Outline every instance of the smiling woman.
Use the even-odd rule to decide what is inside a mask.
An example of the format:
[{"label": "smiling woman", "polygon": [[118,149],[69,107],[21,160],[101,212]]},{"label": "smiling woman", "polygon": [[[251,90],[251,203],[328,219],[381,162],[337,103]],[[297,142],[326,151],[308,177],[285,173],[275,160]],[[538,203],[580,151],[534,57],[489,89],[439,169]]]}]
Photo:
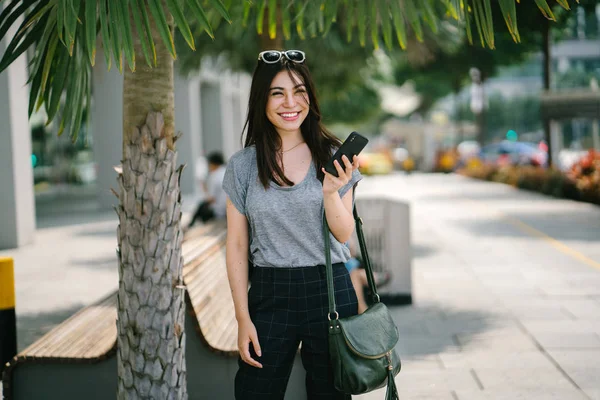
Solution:
[{"label": "smiling woman", "polygon": [[[346,242],[354,229],[352,212],[353,188],[361,178],[357,163],[345,158],[343,167],[337,163],[338,178],[326,172],[322,168],[341,143],[321,125],[321,115],[312,80],[301,51],[262,52],[254,73],[250,96],[245,148],[231,157],[224,179],[223,187],[228,196],[227,217],[227,268],[238,324],[239,369],[235,381],[236,399],[283,398],[298,345],[302,342],[301,354],[306,371],[307,398],[348,399],[348,395],[339,392],[334,388],[332,370],[329,359],[327,313],[328,308],[327,283],[325,275],[325,242],[317,239],[323,237],[322,224],[324,211],[332,233],[329,237],[335,280],[335,296],[340,317],[357,314],[357,299],[345,264],[350,255]],[[249,290],[249,263],[254,266]]]},{"label": "smiling woman", "polygon": [[[285,141],[293,143],[293,136],[300,136],[300,140],[302,139],[300,131],[301,126],[308,113],[309,105],[309,101],[306,95],[306,89],[304,83],[294,84],[303,80],[295,73],[290,74],[286,71],[281,71],[275,77],[269,92],[269,97],[266,108],[266,113],[267,117],[282,138],[282,142],[285,135]],[[282,149],[283,152],[287,151]]]}]

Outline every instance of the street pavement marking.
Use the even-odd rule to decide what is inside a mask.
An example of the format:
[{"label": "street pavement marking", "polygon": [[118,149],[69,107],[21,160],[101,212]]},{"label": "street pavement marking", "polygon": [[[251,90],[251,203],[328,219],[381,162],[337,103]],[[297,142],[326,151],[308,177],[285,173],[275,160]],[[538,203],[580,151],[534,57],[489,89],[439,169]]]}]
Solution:
[{"label": "street pavement marking", "polygon": [[600,270],[600,263],[571,248],[558,240],[531,226],[520,220],[490,206],[478,202],[467,197],[462,197],[475,205],[497,214],[497,215],[521,230],[533,236],[536,236],[546,241],[555,248],[563,253],[568,255],[589,266]]},{"label": "street pavement marking", "polygon": [[548,242],[554,247],[560,251],[594,268],[600,269],[600,263],[571,248],[563,243],[546,234],[545,233],[534,228],[520,220],[511,216],[504,214],[504,218],[517,227],[533,236],[537,236]]}]

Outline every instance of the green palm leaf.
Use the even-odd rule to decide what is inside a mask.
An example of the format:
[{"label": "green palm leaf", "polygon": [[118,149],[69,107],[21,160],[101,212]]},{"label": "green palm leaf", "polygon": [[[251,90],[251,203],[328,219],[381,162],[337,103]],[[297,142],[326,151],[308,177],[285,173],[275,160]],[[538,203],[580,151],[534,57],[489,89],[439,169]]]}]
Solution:
[{"label": "green palm leaf", "polygon": [[94,66],[95,62],[96,48],[96,40],[97,28],[96,19],[97,3],[94,1],[86,1],[85,4],[85,21],[86,39],[89,59],[92,66]]},{"label": "green palm leaf", "polygon": [[112,47],[112,43],[110,35],[110,30],[108,24],[108,16],[106,0],[99,0],[99,15],[102,40],[104,51],[105,60],[108,70],[112,69],[111,68],[111,54],[109,49]]},{"label": "green palm leaf", "polygon": [[517,20],[516,9],[514,0],[499,0],[499,4],[501,9],[507,26],[512,37],[515,42],[520,42],[520,37],[517,24]]},{"label": "green palm leaf", "polygon": [[378,34],[379,36],[378,29],[379,24],[378,21],[378,4],[374,1],[371,6],[370,20],[370,24],[371,36],[372,43],[375,49],[379,48]]},{"label": "green palm leaf", "polygon": [[[552,20],[555,20],[555,17],[552,11],[552,10],[545,0],[535,0],[535,2],[545,17]],[[568,3],[567,6],[568,8]]]},{"label": "green palm leaf", "polygon": [[257,31],[259,35],[262,35],[263,31],[264,20],[267,3],[267,0],[261,0],[259,5],[258,6],[258,10],[257,17],[256,21]]},{"label": "green palm leaf", "polygon": [[[202,28],[210,37],[214,39],[214,34],[207,16],[206,14],[198,2],[198,0],[189,0],[189,4],[191,8],[194,15]],[[249,5],[251,3],[246,3]],[[249,13],[249,7],[248,10]]]},{"label": "green palm leaf", "polygon": [[113,55],[118,68],[121,73],[123,72],[123,61],[122,57],[123,51],[123,43],[121,39],[121,27],[118,22],[119,22],[118,12],[119,4],[117,3],[122,0],[106,0],[108,7],[108,18],[109,24],[108,24],[110,35],[112,47]]},{"label": "green palm leaf", "polygon": [[[131,8],[132,14],[136,28],[136,31],[141,43],[143,53],[148,66],[151,67],[156,64],[156,54],[153,50],[154,55],[150,55],[149,42],[152,42],[150,32],[146,30],[142,17],[140,8],[133,4]],[[134,2],[137,0],[133,0]]]},{"label": "green palm leaf", "polygon": [[[89,104],[90,76],[96,53],[96,35],[100,35],[107,65],[110,69],[113,57],[121,72],[124,54],[131,69],[135,69],[134,34],[140,37],[144,56],[148,65],[156,65],[156,46],[150,32],[149,11],[158,27],[161,39],[173,57],[176,57],[174,42],[166,16],[167,11],[173,16],[174,24],[190,47],[195,45],[189,24],[194,23],[212,37],[214,29],[223,19],[231,23],[247,22],[251,13],[256,12],[256,30],[262,32],[264,18],[268,18],[270,37],[277,33],[277,24],[282,24],[283,35],[289,39],[293,23],[299,37],[304,39],[307,31],[313,38],[318,33],[327,34],[334,21],[343,24],[348,41],[356,28],[361,45],[366,46],[366,31],[369,24],[372,45],[378,46],[381,34],[388,50],[392,45],[392,29],[401,48],[406,48],[408,31],[407,21],[417,37],[422,37],[425,27],[435,32],[439,21],[449,16],[462,21],[470,39],[473,24],[484,46],[494,47],[494,37],[490,1],[498,1],[506,24],[514,40],[520,41],[515,0],[387,0],[247,0],[231,9],[232,0],[164,0],[168,7],[163,9],[163,0],[33,0],[1,0],[3,7],[0,16],[0,39],[4,38],[12,25],[19,24],[0,61],[0,73],[35,43],[35,51],[31,61],[29,81],[31,85],[29,111],[44,104],[50,120],[59,115],[61,119],[61,132],[66,129],[73,138],[77,134],[83,111]],[[568,10],[572,3],[567,0],[534,0],[546,18],[555,19],[551,6],[557,4]],[[67,102],[61,106],[60,99],[63,92],[67,93]],[[275,7],[281,8],[281,22],[276,16]],[[183,11],[187,6],[191,11],[187,16]],[[207,13],[201,4],[206,4],[210,9]],[[264,14],[269,3],[269,17]],[[135,33],[131,25],[131,17],[134,21]]]},{"label": "green palm leaf", "polygon": [[132,32],[129,13],[129,0],[120,0],[116,6],[116,10],[118,25],[120,25],[121,36],[123,39],[123,47],[126,58],[131,71],[135,71],[135,62],[136,64]]},{"label": "green palm leaf", "polygon": [[275,39],[277,30],[277,12],[278,8],[277,4],[277,0],[269,0],[268,11],[268,18],[269,36],[271,39]]},{"label": "green palm leaf", "polygon": [[396,34],[397,38],[399,44],[402,49],[406,49],[407,38],[405,20],[400,8],[398,2],[392,1],[391,4],[391,10]]},{"label": "green palm leaf", "polygon": [[191,49],[195,50],[195,46],[193,36],[189,26],[187,22],[182,9],[179,4],[177,0],[166,0],[167,6],[170,12],[174,19],[175,23],[178,27],[183,37]]}]

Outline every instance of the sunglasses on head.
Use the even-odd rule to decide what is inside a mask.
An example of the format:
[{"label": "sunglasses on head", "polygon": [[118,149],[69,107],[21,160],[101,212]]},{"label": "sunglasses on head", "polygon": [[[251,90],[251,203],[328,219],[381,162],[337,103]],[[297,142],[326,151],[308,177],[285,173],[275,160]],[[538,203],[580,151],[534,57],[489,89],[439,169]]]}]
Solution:
[{"label": "sunglasses on head", "polygon": [[305,60],[305,55],[304,51],[294,50],[279,51],[275,50],[262,51],[258,56],[258,60],[262,61],[268,64],[274,64],[282,60],[283,57],[287,58],[290,61],[296,63],[303,63]]}]

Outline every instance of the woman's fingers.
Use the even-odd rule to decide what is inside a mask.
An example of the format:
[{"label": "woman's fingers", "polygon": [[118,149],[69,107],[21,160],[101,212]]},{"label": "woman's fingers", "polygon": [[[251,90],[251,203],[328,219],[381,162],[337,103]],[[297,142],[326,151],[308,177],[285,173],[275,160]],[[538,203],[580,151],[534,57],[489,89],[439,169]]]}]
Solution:
[{"label": "woman's fingers", "polygon": [[[249,338],[245,340],[244,339],[244,344],[240,350],[240,356],[244,362],[248,364],[257,368],[262,368],[262,364],[261,364],[255,360],[254,360],[250,354],[249,347],[251,343],[251,339]],[[255,347],[254,346],[256,352],[256,345]],[[258,343],[258,341],[255,342]]]},{"label": "woman's fingers", "polygon": [[353,158],[353,164],[352,162],[353,170],[355,170],[359,168],[359,160],[358,156],[355,155]]},{"label": "woman's fingers", "polygon": [[[262,357],[262,353],[260,345],[258,339],[256,331],[254,331],[251,335],[251,342],[253,346],[254,350],[258,357]],[[251,360],[255,362],[254,363],[258,368],[262,368],[262,364],[254,360]]]},{"label": "woman's fingers", "polygon": [[344,185],[343,181],[326,171],[323,167],[322,170],[323,171],[325,175],[325,179],[328,179],[332,181],[334,185],[338,186],[340,187]]},{"label": "woman's fingers", "polygon": [[345,174],[348,179],[348,181],[350,180],[353,172],[353,166],[349,159],[345,154],[342,158],[343,161],[345,166]]},{"label": "woman's fingers", "polygon": [[338,177],[340,178],[345,175],[345,173],[344,169],[343,169],[337,159],[336,161],[335,159],[334,164],[335,168],[338,173]]}]

